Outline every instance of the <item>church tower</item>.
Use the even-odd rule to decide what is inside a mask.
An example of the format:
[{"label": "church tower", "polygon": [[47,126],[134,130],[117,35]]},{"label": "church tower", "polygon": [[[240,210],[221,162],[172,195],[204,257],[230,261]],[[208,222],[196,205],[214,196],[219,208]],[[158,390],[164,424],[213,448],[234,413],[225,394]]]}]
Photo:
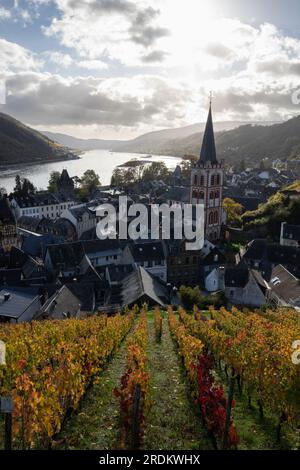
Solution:
[{"label": "church tower", "polygon": [[204,204],[205,224],[205,238],[213,242],[220,239],[222,222],[224,217],[222,204],[224,179],[224,172],[223,161],[219,162],[217,159],[212,118],[211,101],[210,102],[209,111],[204,134],[200,156],[197,162],[191,170],[191,185],[190,202],[193,204]]}]

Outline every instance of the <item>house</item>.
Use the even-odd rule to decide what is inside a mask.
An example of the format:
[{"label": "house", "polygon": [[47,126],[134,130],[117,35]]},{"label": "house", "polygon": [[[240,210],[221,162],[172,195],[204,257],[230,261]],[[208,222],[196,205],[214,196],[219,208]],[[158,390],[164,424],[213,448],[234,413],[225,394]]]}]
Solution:
[{"label": "house", "polygon": [[241,248],[237,256],[237,262],[243,261],[251,268],[259,271],[268,282],[271,276],[272,269],[279,264],[281,264],[296,277],[300,278],[300,246],[283,246],[278,243],[269,243],[264,239],[254,239],[245,247]]},{"label": "house", "polygon": [[94,283],[87,280],[83,280],[85,279],[75,282],[66,282],[65,284],[68,288],[79,301],[81,305],[81,313],[93,313],[96,308],[96,291]]},{"label": "house", "polygon": [[268,299],[270,303],[276,306],[293,307],[300,308],[300,281],[282,265],[279,265],[272,269],[271,277],[269,282]]},{"label": "house", "polygon": [[89,258],[93,266],[97,267],[111,265],[118,265],[123,263],[123,250],[121,246],[120,241],[116,239],[106,239],[104,240],[97,239],[93,240],[83,240],[81,241],[84,251]]},{"label": "house", "polygon": [[167,279],[167,264],[166,249],[164,243],[161,241],[137,241],[137,242],[129,244],[125,247],[124,252],[124,263],[127,264],[134,263],[138,267],[143,267],[151,274],[159,278],[164,281],[168,280]]},{"label": "house", "polygon": [[238,266],[225,269],[224,280],[224,287],[225,295],[229,303],[233,305],[244,305],[254,307],[260,307],[266,303],[266,298],[268,287],[266,282],[257,271],[249,269],[245,266]]},{"label": "house", "polygon": [[11,247],[18,244],[17,239],[17,232],[16,221],[12,210],[11,209],[6,196],[3,196],[0,200],[0,248],[6,252],[10,251]]},{"label": "house", "polygon": [[0,322],[18,323],[25,322],[30,322],[35,316],[40,309],[41,305],[40,298],[38,294],[31,292],[30,288],[5,287],[0,290]]},{"label": "house", "polygon": [[286,222],[282,222],[281,226],[280,241],[280,245],[285,246],[300,246],[300,225],[295,225],[287,224]]},{"label": "house", "polygon": [[66,285],[63,285],[45,302],[36,316],[35,319],[58,319],[75,318],[79,318],[80,316],[81,303],[78,299],[71,291]]},{"label": "house", "polygon": [[64,195],[57,193],[51,193],[47,191],[41,191],[34,194],[20,197],[15,195],[10,201],[10,206],[17,220],[23,215],[26,215],[39,218],[47,217],[45,218],[55,219],[61,215],[63,211],[75,205],[75,201],[64,196]]},{"label": "house", "polygon": [[209,272],[213,270],[217,266],[223,265],[226,263],[226,259],[222,252],[212,243],[208,240],[204,240],[203,247],[199,250],[194,250],[190,251],[186,250],[186,240],[173,241],[169,246],[168,263],[168,282],[178,287],[182,285],[190,286],[192,287],[203,283]]},{"label": "house", "polygon": [[82,261],[85,255],[85,253],[81,242],[72,242],[74,243],[69,243],[50,245],[46,248],[46,251],[44,260],[45,266],[50,273],[61,272],[66,276],[75,276],[78,271],[78,268]]},{"label": "house", "polygon": [[84,233],[96,227],[97,219],[95,211],[90,209],[87,204],[81,204],[76,206],[70,207],[61,213],[61,217],[66,219],[70,221],[74,226],[76,230],[77,238],[80,239]]}]

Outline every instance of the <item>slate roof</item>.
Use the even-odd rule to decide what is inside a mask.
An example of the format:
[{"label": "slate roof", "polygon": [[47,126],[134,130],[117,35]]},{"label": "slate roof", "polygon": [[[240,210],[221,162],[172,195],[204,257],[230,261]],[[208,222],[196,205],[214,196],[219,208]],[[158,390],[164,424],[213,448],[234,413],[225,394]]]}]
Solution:
[{"label": "slate roof", "polygon": [[163,288],[162,284],[160,283],[153,277],[142,267],[138,267],[135,271],[125,278],[122,283],[122,293],[121,291],[123,305],[131,305],[135,303],[140,299],[145,296],[149,298],[153,303],[159,305],[164,306],[166,302],[164,299],[167,299],[167,288]]},{"label": "slate roof", "polygon": [[85,254],[83,247],[81,242],[72,242],[74,243],[69,243],[52,245],[48,246],[47,249],[54,267],[61,265],[65,267],[72,267],[76,266],[80,264]]},{"label": "slate roof", "polygon": [[65,197],[65,196],[59,193],[51,193],[47,191],[42,191],[34,194],[23,197],[16,197],[14,198],[20,208],[33,207],[43,206],[48,205],[56,205],[60,203],[65,202],[69,199]]},{"label": "slate roof", "polygon": [[[0,317],[2,316],[17,319],[27,310],[33,302],[37,299],[38,295],[32,293],[28,290],[24,290],[15,288],[8,288],[4,287],[0,292]],[[9,300],[4,300],[4,294],[10,294]]]},{"label": "slate roof", "polygon": [[213,164],[219,163],[217,161],[214,134],[212,117],[211,104],[210,104],[208,116],[204,133],[200,155],[200,159],[199,157],[198,163],[207,163],[209,162]]},{"label": "slate roof", "polygon": [[282,265],[277,265],[272,271],[270,280],[269,285],[272,290],[278,297],[282,299],[288,304],[292,304],[296,301],[300,299],[300,284],[299,280]]},{"label": "slate roof", "polygon": [[141,242],[141,243],[138,242],[131,245],[130,249],[135,262],[140,262],[152,260],[158,260],[156,261],[164,260],[166,256],[164,251],[163,244],[160,240],[155,242],[145,243]]},{"label": "slate roof", "polygon": [[93,283],[89,282],[81,281],[80,282],[66,283],[67,288],[77,297],[81,304],[81,310],[88,312],[93,312],[95,307],[95,291]]},{"label": "slate roof", "polygon": [[65,284],[60,289],[47,300],[41,309],[39,316],[42,315],[42,316],[47,315],[47,317],[55,319],[62,319],[68,317],[78,317],[78,311],[81,305],[78,299]]}]

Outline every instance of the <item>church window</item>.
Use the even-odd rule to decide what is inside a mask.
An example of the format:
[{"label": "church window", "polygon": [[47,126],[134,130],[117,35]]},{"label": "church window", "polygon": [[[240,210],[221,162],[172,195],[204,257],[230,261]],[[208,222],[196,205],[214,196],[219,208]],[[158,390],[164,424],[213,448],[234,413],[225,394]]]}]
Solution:
[{"label": "church window", "polygon": [[204,177],[205,176],[201,175],[200,180],[200,185],[203,186],[204,186]]},{"label": "church window", "polygon": [[219,185],[220,185],[220,177],[219,173],[216,177],[216,184]]},{"label": "church window", "polygon": [[197,185],[198,184],[198,180],[197,175],[194,175],[194,185]]},{"label": "church window", "polygon": [[216,191],[215,193],[215,197],[217,200],[220,196],[219,191]]},{"label": "church window", "polygon": [[204,192],[202,191],[200,191],[199,195],[199,199],[202,200],[204,199]]},{"label": "church window", "polygon": [[211,186],[214,186],[215,182],[215,175],[212,175],[211,178]]}]

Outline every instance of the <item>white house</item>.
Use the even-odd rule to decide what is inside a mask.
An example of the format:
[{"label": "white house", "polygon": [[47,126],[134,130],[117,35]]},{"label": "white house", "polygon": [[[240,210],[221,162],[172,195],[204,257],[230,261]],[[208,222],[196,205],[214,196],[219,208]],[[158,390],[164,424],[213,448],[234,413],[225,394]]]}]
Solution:
[{"label": "white house", "polygon": [[15,197],[9,202],[12,209],[17,220],[22,216],[28,216],[35,217],[40,219],[45,218],[55,219],[61,216],[62,212],[75,205],[75,202],[59,194],[54,194],[47,192],[40,192],[26,197]]}]

